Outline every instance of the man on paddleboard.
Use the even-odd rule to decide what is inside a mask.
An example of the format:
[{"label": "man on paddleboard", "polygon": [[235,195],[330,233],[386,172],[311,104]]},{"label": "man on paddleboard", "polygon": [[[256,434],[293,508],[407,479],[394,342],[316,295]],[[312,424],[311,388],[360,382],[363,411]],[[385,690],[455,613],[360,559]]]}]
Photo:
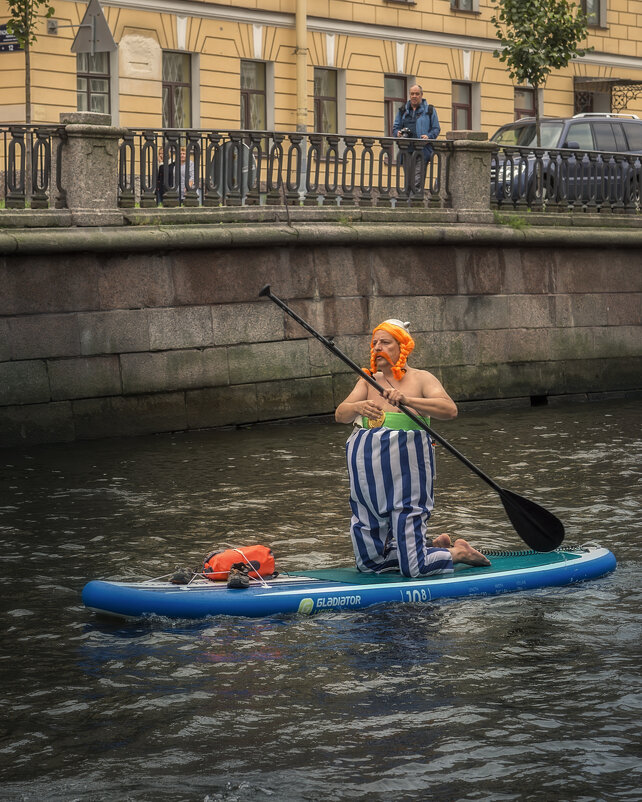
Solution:
[{"label": "man on paddleboard", "polygon": [[427,525],[434,503],[434,451],[429,434],[398,409],[400,403],[429,423],[429,415],[443,421],[457,417],[457,407],[437,378],[430,372],[409,367],[406,362],[415,344],[409,332],[409,323],[389,318],[374,329],[371,344],[370,374],[385,388],[383,396],[361,377],[348,397],[336,408],[335,417],[338,422],[355,425],[346,445],[347,462],[351,488],[350,501],[352,512],[351,535],[357,567],[360,571],[376,573],[399,571],[406,576],[413,577],[452,572],[454,563],[489,565],[489,560],[464,540],[458,538],[453,545],[448,534],[441,534],[428,543],[426,539]]}]

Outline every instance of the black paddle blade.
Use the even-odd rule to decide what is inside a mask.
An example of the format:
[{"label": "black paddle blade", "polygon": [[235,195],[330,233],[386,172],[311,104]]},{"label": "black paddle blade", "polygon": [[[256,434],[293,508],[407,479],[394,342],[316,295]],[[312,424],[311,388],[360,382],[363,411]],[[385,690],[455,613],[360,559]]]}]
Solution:
[{"label": "black paddle blade", "polygon": [[551,551],[559,547],[564,539],[565,533],[563,524],[554,514],[532,501],[504,488],[499,488],[499,494],[507,514],[516,531],[528,546],[536,551],[543,552]]}]

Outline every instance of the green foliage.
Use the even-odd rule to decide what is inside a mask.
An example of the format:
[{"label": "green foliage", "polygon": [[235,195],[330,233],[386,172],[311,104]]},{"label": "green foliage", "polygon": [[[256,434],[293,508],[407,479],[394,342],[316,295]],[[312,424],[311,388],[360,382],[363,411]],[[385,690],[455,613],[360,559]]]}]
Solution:
[{"label": "green foliage", "polygon": [[586,39],[587,31],[586,17],[577,4],[567,0],[494,0],[497,5],[497,13],[491,17],[503,50],[494,50],[494,56],[507,65],[511,78],[519,84],[529,84],[536,89],[543,84],[551,71],[565,67],[574,56],[582,56],[592,48],[579,49],[579,44]]},{"label": "green foliage", "polygon": [[525,218],[517,215],[505,216],[494,210],[493,215],[494,221],[499,225],[507,225],[515,230],[520,230],[520,231],[528,229],[530,225]]},{"label": "green foliage", "polygon": [[40,16],[51,18],[55,12],[54,8],[48,4],[48,0],[7,0],[11,17],[7,24],[7,31],[15,36],[20,46],[24,48],[37,40],[36,27]]}]

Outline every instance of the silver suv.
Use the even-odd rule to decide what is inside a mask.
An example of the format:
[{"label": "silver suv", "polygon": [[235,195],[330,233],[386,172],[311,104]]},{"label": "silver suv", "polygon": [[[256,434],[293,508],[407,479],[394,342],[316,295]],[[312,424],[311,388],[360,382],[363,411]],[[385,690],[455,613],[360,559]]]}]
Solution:
[{"label": "silver suv", "polygon": [[553,199],[579,203],[639,204],[641,176],[642,136],[642,120],[633,114],[603,113],[582,113],[569,118],[541,118],[540,123],[541,151],[537,147],[535,118],[524,118],[500,127],[490,139],[500,147],[493,163],[492,193],[498,200],[515,202],[522,198],[527,201]]}]

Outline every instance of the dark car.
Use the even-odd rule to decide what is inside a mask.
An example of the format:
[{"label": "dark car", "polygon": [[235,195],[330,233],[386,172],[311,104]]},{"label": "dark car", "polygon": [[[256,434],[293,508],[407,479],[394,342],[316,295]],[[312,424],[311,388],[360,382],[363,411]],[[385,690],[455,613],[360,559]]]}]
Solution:
[{"label": "dark car", "polygon": [[540,123],[540,147],[537,146],[536,123],[535,118],[524,118],[501,127],[490,139],[500,147],[493,160],[492,176],[492,193],[498,200],[516,203],[521,199],[528,203],[551,200],[584,203],[607,203],[639,206],[642,147],[642,120],[632,114],[598,113],[583,113],[570,118],[541,118]]}]

